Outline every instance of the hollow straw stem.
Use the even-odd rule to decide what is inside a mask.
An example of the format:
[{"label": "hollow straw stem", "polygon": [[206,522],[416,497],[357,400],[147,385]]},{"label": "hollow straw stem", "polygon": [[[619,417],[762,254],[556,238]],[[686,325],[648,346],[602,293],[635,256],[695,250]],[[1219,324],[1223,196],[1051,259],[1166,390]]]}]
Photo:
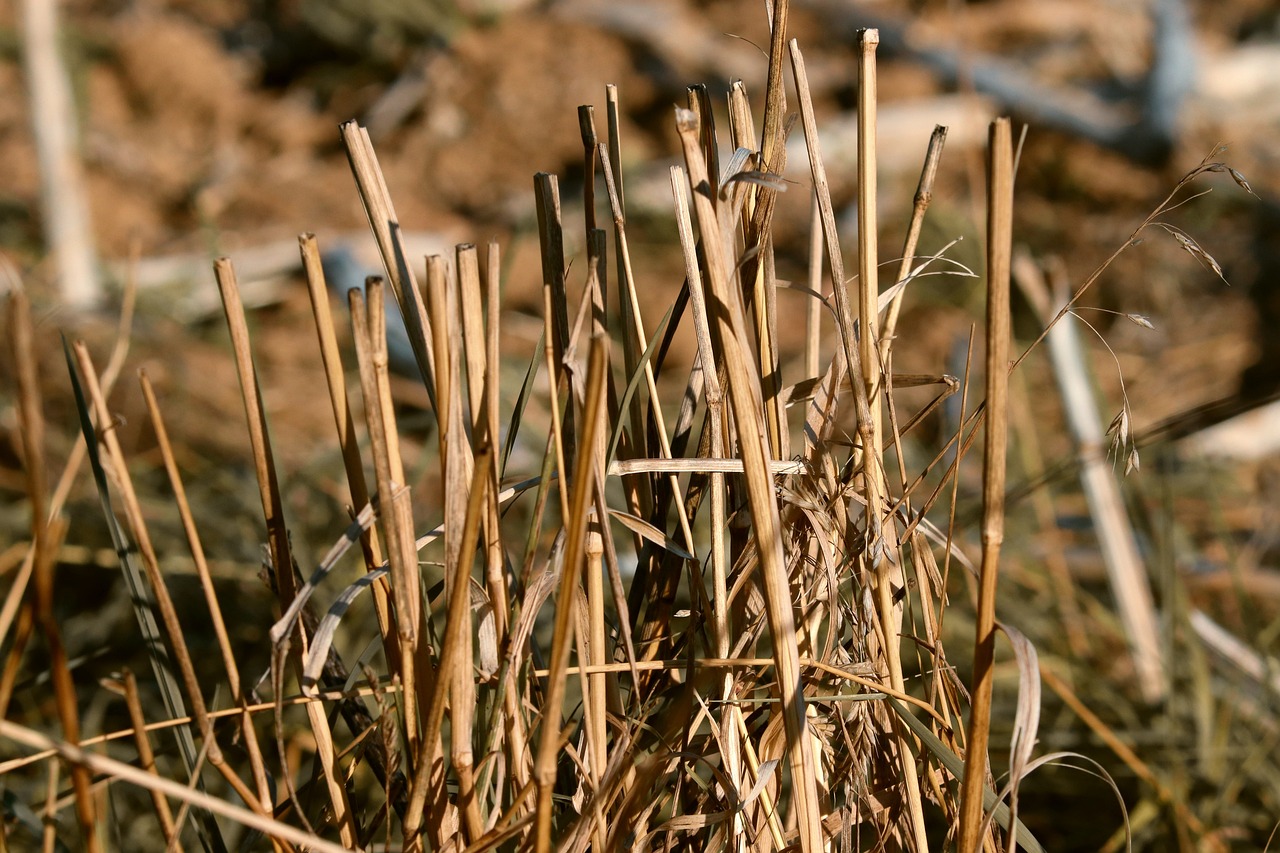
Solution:
[{"label": "hollow straw stem", "polygon": [[[804,353],[804,374],[806,378],[819,376],[820,366],[820,350],[821,318],[823,303],[818,297],[809,298],[806,314],[806,333]],[[812,201],[808,271],[808,287],[813,294],[822,295],[823,248],[822,215],[816,193]]]},{"label": "hollow straw stem", "polygon": [[[359,508],[369,503],[369,493],[344,374],[317,241],[314,234],[306,233],[299,236],[299,246],[310,297],[333,414],[353,508]],[[389,661],[400,661],[401,654],[391,606],[389,586],[384,578],[373,583],[371,592],[385,659]],[[371,526],[361,532],[361,547],[366,569],[370,573],[385,563],[383,545],[378,536],[376,527]]]},{"label": "hollow straw stem", "polygon": [[751,373],[741,295],[731,279],[732,273],[713,200],[706,194],[706,166],[701,151],[696,115],[687,110],[676,109],[676,122],[690,179],[714,301],[713,339],[717,341],[727,369],[729,399],[738,430],[748,497],[764,582],[766,611],[773,642],[791,772],[795,811],[803,853],[816,853],[823,848],[823,836],[812,745],[807,729],[794,618],[778,507],[774,499],[768,453],[764,443],[763,410],[758,378]]},{"label": "hollow straw stem", "polygon": [[[390,400],[383,400],[377,364],[380,351],[385,365],[385,325],[381,310],[384,304],[382,280],[374,276],[367,281],[365,292],[355,289],[347,292],[378,495],[379,514],[386,544],[400,657],[388,664],[397,669],[405,689],[402,694],[405,739],[410,757],[426,761],[419,753],[418,696],[416,655],[420,613],[417,557],[411,518],[403,518],[409,511],[407,486],[403,485],[403,472],[390,448],[390,433],[395,430],[394,415],[382,411]],[[401,477],[396,477],[398,466]]]},{"label": "hollow straw stem", "polygon": [[435,404],[435,358],[431,332],[424,304],[411,266],[406,255],[399,221],[367,131],[353,119],[340,125],[340,131],[369,225],[378,245],[386,272],[399,305],[409,339],[433,408]]},{"label": "hollow straw stem", "polygon": [[984,457],[982,547],[976,620],[972,706],[968,729],[965,769],[962,785],[959,830],[960,853],[975,853],[979,846],[982,817],[982,795],[988,773],[987,751],[991,717],[995,632],[995,605],[999,557],[1004,535],[1004,504],[1006,473],[1008,362],[1011,333],[1009,299],[1012,235],[1013,170],[1011,127],[1008,117],[993,121],[989,135],[987,225],[986,418]]},{"label": "hollow straw stem", "polygon": [[[439,666],[424,703],[423,727],[424,759],[418,763],[410,788],[409,803],[404,820],[405,850],[422,850],[420,833],[426,801],[443,797],[445,793],[436,757],[441,749],[442,730],[447,697],[455,715],[472,713],[473,707],[459,708],[456,697],[450,697],[455,682],[453,671],[460,668],[470,669],[472,663],[466,656],[470,649],[470,603],[471,565],[475,554],[487,496],[492,448],[483,444],[478,449],[467,499],[458,549],[460,555],[459,564],[449,580],[449,598]],[[438,783],[436,790],[428,790],[428,785]]]},{"label": "hollow straw stem", "polygon": [[[900,644],[902,605],[893,601],[892,589],[904,586],[899,549],[891,528],[886,534],[883,501],[878,499],[886,490],[882,462],[883,418],[882,391],[885,387],[879,343],[879,315],[877,181],[877,75],[876,52],[879,42],[879,30],[871,28],[858,32],[859,71],[857,134],[858,166],[859,321],[859,353],[870,418],[863,436],[864,479],[867,501],[868,537],[872,548],[876,590],[891,682],[896,690],[904,690]],[[900,732],[899,757],[916,849],[928,849],[919,783],[906,732]]]},{"label": "hollow straw stem", "polygon": [[247,324],[232,261],[224,257],[215,261],[214,270],[223,303],[240,383],[259,492],[267,528],[269,552],[276,575],[277,594],[282,611],[288,608],[296,592],[288,536],[283,517],[283,509],[262,402],[260,389],[252,362]]},{"label": "hollow straw stem", "polygon": [[859,80],[857,99],[857,151],[858,155],[857,232],[859,252],[859,354],[872,417],[872,447],[864,447],[864,452],[878,459],[882,419],[882,408],[879,401],[881,386],[879,360],[876,349],[879,330],[878,315],[878,238],[876,145],[877,111],[877,76],[875,55],[880,33],[875,29],[863,29],[858,32]]},{"label": "hollow straw stem", "polygon": [[591,344],[581,438],[585,452],[579,454],[573,480],[571,501],[565,524],[566,549],[557,598],[548,687],[544,703],[535,769],[537,793],[534,842],[537,853],[547,853],[551,846],[552,814],[552,796],[561,738],[561,717],[567,677],[565,673],[573,640],[573,600],[580,586],[588,523],[588,509],[594,499],[596,455],[589,450],[597,441],[597,431],[603,428],[603,400],[608,343],[604,337],[594,336]]}]

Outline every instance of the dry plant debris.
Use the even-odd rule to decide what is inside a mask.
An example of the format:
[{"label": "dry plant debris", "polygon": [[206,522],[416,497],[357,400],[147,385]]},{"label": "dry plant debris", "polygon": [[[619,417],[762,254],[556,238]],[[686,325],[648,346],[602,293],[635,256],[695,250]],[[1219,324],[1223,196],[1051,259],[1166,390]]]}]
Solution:
[{"label": "dry plant debris", "polygon": [[[124,784],[145,788],[167,849],[229,850],[265,837],[279,850],[826,849],[1047,849],[1018,814],[1025,774],[1066,754],[1037,754],[1041,677],[1140,777],[1190,849],[1225,849],[1231,833],[1189,808],[1185,792],[1159,779],[1078,697],[1017,626],[996,621],[1005,536],[1009,377],[1031,350],[1013,358],[1010,295],[1015,144],[1009,119],[992,123],[987,164],[985,391],[966,375],[895,373],[893,363],[912,333],[897,322],[915,281],[948,259],[916,255],[944,133],[930,145],[894,279],[881,288],[876,217],[876,30],[859,33],[858,228],[858,274],[847,274],[801,50],[786,34],[787,2],[775,2],[761,127],[741,83],[729,91],[729,128],[718,128],[708,88],[692,86],[673,120],[683,162],[669,171],[685,279],[659,322],[645,312],[630,251],[618,90],[608,87],[602,129],[588,106],[579,113],[585,181],[584,222],[567,222],[556,176],[534,176],[543,275],[541,340],[510,408],[499,246],[458,245],[452,258],[411,256],[367,130],[344,123],[341,137],[385,272],[348,294],[356,363],[342,361],[316,237],[300,237],[325,381],[351,521],[313,567],[295,537],[233,258],[216,262],[264,524],[262,579],[275,601],[267,674],[246,672],[226,626],[239,616],[217,592],[157,397],[145,373],[139,377],[166,473],[208,614],[179,610],[142,506],[108,401],[125,358],[123,345],[102,372],[84,341],[65,350],[84,437],[51,490],[31,310],[19,285],[9,295],[10,345],[18,379],[17,423],[33,525],[0,615],[8,653],[0,679],[0,738],[29,752],[0,764],[0,780],[25,779],[27,799],[5,800],[14,835],[105,850],[126,833],[113,799]],[[126,699],[130,727],[95,737],[86,732],[86,697],[63,650],[55,598],[67,486],[89,462],[163,700],[143,705],[138,676],[125,669],[111,687]],[[790,132],[803,135],[813,195],[813,264],[805,287],[778,280],[772,228],[778,193],[800,189],[784,179]],[[387,338],[388,300],[397,306],[433,421],[434,448],[413,452],[394,397]],[[974,615],[949,597],[951,567],[971,568],[955,509],[968,449],[983,434],[981,555]],[[1220,171],[1251,192],[1241,174],[1211,158],[1195,168],[1045,325],[1070,315],[1112,262],[1155,227],[1221,276],[1219,265],[1185,230],[1162,219],[1193,180]],[[781,354],[778,291],[787,286],[809,297],[807,375],[793,377]],[[959,400],[956,432],[934,458],[917,465],[903,447],[931,411]],[[996,628],[1008,635],[1019,687],[1013,710],[993,702]],[[1234,652],[1259,685],[1250,723],[1275,738],[1275,700],[1260,658]],[[48,652],[50,703],[17,683],[37,635]],[[1130,468],[1138,455],[1127,397],[1111,431]],[[667,359],[678,329],[692,329],[697,354],[686,372]],[[566,229],[584,229],[585,263],[566,262]],[[423,518],[415,493],[436,487],[442,518]],[[1012,734],[1007,778],[994,740],[1000,716]],[[216,652],[205,662],[191,649],[207,617]],[[59,819],[64,767],[77,828]],[[907,407],[900,391],[937,388],[927,405]],[[1147,693],[1159,701],[1180,674],[1171,667]],[[952,506],[945,527],[929,520],[939,504]],[[424,455],[433,479],[412,473]],[[1268,779],[1263,760],[1243,769]]]}]

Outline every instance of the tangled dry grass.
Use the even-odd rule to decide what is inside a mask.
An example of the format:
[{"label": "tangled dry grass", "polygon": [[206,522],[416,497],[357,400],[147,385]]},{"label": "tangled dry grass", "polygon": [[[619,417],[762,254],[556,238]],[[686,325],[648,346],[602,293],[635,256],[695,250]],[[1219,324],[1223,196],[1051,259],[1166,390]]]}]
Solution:
[{"label": "tangled dry grass", "polygon": [[[775,25],[759,137],[744,87],[729,92],[729,130],[717,129],[709,91],[695,86],[674,118],[684,165],[671,168],[672,199],[686,272],[663,319],[642,316],[638,290],[668,285],[636,280],[631,261],[614,88],[600,136],[592,108],[581,110],[586,221],[566,224],[555,176],[535,176],[544,285],[544,335],[513,403],[504,410],[500,247],[461,244],[452,259],[407,257],[391,197],[366,132],[349,122],[342,138],[387,273],[349,296],[359,390],[350,394],[314,236],[300,238],[352,521],[317,566],[298,565],[232,258],[215,265],[234,352],[266,532],[263,579],[276,600],[269,678],[243,671],[227,625],[238,617],[216,593],[154,390],[139,377],[208,612],[178,612],[106,402],[121,360],[99,372],[85,343],[67,348],[84,437],[55,490],[47,482],[35,339],[24,294],[12,293],[10,319],[33,533],[0,618],[9,651],[0,686],[0,736],[30,753],[4,763],[2,773],[48,789],[45,819],[24,802],[7,805],[14,822],[49,846],[110,847],[144,821],[161,829],[155,848],[223,850],[259,843],[286,850],[939,849],[1046,849],[1019,817],[1018,786],[1027,773],[1064,755],[1036,755],[1043,678],[1134,771],[1189,849],[1226,849],[1229,838],[1189,805],[1185,792],[1150,771],[1038,656],[1023,630],[995,619],[1005,513],[1009,378],[1027,353],[1013,354],[1010,309],[1015,142],[1009,120],[993,123],[988,151],[986,245],[981,276],[916,250],[946,132],[935,133],[890,287],[880,288],[875,143],[875,30],[861,33],[858,226],[856,275],[845,269],[799,47]],[[81,729],[85,705],[60,641],[55,560],[69,527],[60,506],[87,456],[151,660],[155,702],[143,703],[134,673],[119,675],[132,726],[94,739]],[[915,280],[938,269],[986,282],[987,318],[980,378],[894,373],[894,351],[911,343],[896,321]],[[416,510],[389,382],[386,301],[394,298],[434,415],[443,518],[426,520]],[[784,64],[791,69],[814,195],[814,249],[805,285],[777,280],[770,223],[793,121],[784,96]],[[56,722],[11,714],[25,649],[38,634],[47,644]],[[1159,703],[1176,687],[1166,645],[1150,646],[1141,616],[1123,622],[1139,695]],[[804,375],[787,384],[778,344],[780,288],[809,297]],[[1007,635],[1019,686],[1015,707],[995,706],[996,728],[1013,730],[1006,775],[992,739],[996,631]],[[956,521],[956,494],[966,466],[982,469],[981,559],[970,563]],[[903,449],[916,427],[958,397],[957,430],[926,464],[912,468]],[[1192,171],[1116,251],[1126,252],[1208,172],[1232,172],[1213,156]],[[692,371],[678,375],[664,356],[682,323],[698,342]],[[149,791],[154,817],[111,804],[122,782]],[[576,271],[566,262],[566,227],[583,228],[586,262]],[[1125,407],[1112,428],[1130,468],[1138,458]],[[196,620],[209,625],[219,653],[202,658],[188,643]],[[1045,329],[1070,316],[1107,264],[1079,284]],[[952,576],[969,572],[976,608],[951,602]],[[906,411],[896,394],[905,387],[933,389],[926,403]],[[538,393],[550,428],[532,435],[527,409]],[[55,819],[63,798],[75,809],[78,832]],[[1179,246],[1212,264],[1188,233],[1173,230]],[[517,447],[539,470],[512,470]],[[338,651],[364,636],[364,651]],[[968,451],[982,437],[981,463]]]}]

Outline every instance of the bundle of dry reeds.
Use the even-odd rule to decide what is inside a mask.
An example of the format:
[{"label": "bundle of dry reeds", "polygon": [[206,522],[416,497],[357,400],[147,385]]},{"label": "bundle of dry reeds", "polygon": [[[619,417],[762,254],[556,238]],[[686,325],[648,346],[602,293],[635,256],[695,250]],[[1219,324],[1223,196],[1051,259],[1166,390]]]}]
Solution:
[{"label": "bundle of dry reeds", "polygon": [[[847,274],[798,44],[785,41],[786,3],[776,3],[760,137],[742,84],[729,92],[729,160],[707,88],[694,86],[674,118],[684,157],[670,179],[686,274],[661,322],[642,316],[636,281],[629,252],[616,88],[608,87],[606,132],[598,137],[593,109],[582,108],[586,263],[570,276],[556,177],[535,176],[544,287],[544,338],[511,411],[501,411],[500,248],[459,245],[454,258],[406,256],[395,209],[366,132],[349,122],[341,133],[386,273],[349,298],[357,364],[343,364],[314,236],[299,238],[350,496],[351,524],[316,567],[296,563],[232,260],[215,265],[242,389],[268,543],[263,573],[278,602],[269,682],[252,684],[237,662],[154,392],[139,376],[220,649],[222,673],[193,659],[184,633],[193,617],[174,608],[105,400],[121,365],[98,372],[84,343],[68,349],[90,462],[114,535],[165,705],[144,709],[133,673],[120,678],[133,728],[86,742],[54,612],[53,556],[67,531],[59,512],[76,460],[51,498],[41,462],[42,426],[27,305],[19,292],[10,300],[34,532],[26,563],[4,609],[0,635],[14,637],[0,687],[0,709],[7,709],[23,649],[38,627],[48,642],[61,739],[5,719],[0,736],[38,751],[5,771],[57,756],[66,762],[84,849],[103,849],[106,833],[98,780],[147,788],[167,847],[224,850],[258,832],[277,850],[696,849],[716,850],[941,849],[950,837],[964,850],[1041,846],[1017,818],[1016,783],[1030,767],[1040,704],[1035,648],[1006,625],[1022,677],[1008,790],[998,797],[987,758],[1003,514],[1014,147],[1008,119],[992,124],[987,169],[985,391],[979,403],[966,378],[894,374],[898,313],[912,281],[937,260],[915,250],[946,133],[935,132],[893,280],[881,288],[877,220],[875,30],[860,36],[857,275]],[[791,123],[783,84],[788,63],[808,154],[816,222],[808,287],[806,375],[783,378],[775,270],[771,227]],[[941,641],[951,565],[962,560],[952,532],[928,521],[979,434],[984,435],[982,548],[972,662],[973,684],[961,683]],[[388,377],[386,300],[397,301],[436,418],[443,519],[416,518]],[[961,429],[919,476],[908,477],[902,439],[942,402],[962,388]],[[378,637],[356,661],[334,647],[360,598],[371,599]],[[664,356],[680,324],[693,327],[698,355],[688,375],[675,375]],[[551,430],[532,436],[521,416],[543,369]],[[353,549],[366,572],[339,592],[325,579]],[[899,410],[894,390],[909,385],[940,389],[920,411]],[[159,771],[152,740],[177,734],[178,758]],[[540,454],[540,471],[509,470],[515,446]],[[514,526],[506,508],[524,494],[533,507]],[[48,761],[51,803],[59,787],[58,762]],[[51,821],[41,831],[52,846],[64,833]]]}]

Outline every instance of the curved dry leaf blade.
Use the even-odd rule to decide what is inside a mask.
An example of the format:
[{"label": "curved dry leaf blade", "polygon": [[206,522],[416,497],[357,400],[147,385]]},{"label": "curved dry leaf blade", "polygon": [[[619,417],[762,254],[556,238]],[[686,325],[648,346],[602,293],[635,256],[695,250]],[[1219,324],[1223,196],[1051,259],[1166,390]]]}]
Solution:
[{"label": "curved dry leaf blade", "polygon": [[338,623],[361,592],[370,587],[376,581],[388,574],[387,567],[381,567],[362,576],[343,590],[322,619],[315,632],[305,661],[301,688],[304,694],[312,695],[332,644]]},{"label": "curved dry leaf blade", "polygon": [[685,559],[696,559],[688,551],[658,528],[650,523],[634,515],[620,510],[610,509],[608,514],[633,532],[654,544]]},{"label": "curved dry leaf blade", "polygon": [[539,339],[516,400],[508,427],[506,439],[504,443],[499,468],[499,479],[503,476],[520,427],[521,423],[540,364],[544,360],[541,356],[544,347],[545,331]]},{"label": "curved dry leaf blade", "polygon": [[[1010,779],[1008,790],[1011,817],[1016,821],[1018,786],[1026,774],[1037,739],[1041,708],[1041,685],[1037,650],[1028,638],[1013,626],[997,621],[997,628],[1004,632],[1013,649],[1019,677],[1016,709],[1010,743]],[[1016,852],[1017,840],[1016,836],[1009,841],[1010,853]]]}]

